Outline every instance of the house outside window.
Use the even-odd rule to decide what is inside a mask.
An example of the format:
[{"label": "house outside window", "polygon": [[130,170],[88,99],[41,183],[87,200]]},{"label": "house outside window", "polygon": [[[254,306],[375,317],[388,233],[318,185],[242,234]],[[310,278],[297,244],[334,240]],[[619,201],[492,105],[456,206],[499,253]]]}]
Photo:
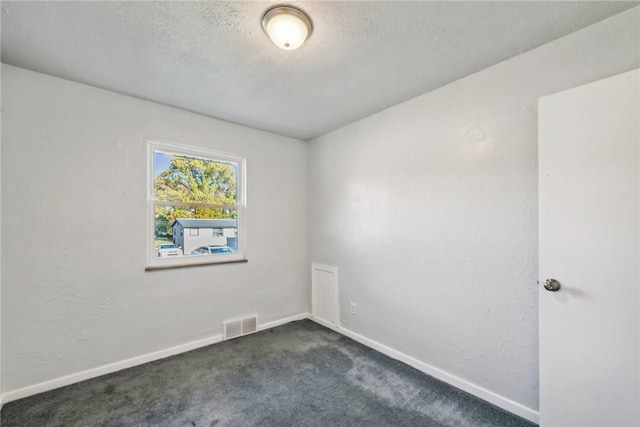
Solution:
[{"label": "house outside window", "polygon": [[[228,247],[234,251],[238,251],[238,240],[235,234],[238,226],[236,219],[184,219],[180,218],[175,220],[172,225],[173,239],[173,243],[183,249],[184,253],[191,254],[192,251],[204,246]],[[184,234],[183,230],[190,230]],[[193,234],[193,230],[199,231]],[[225,230],[229,230],[226,234]]]},{"label": "house outside window", "polygon": [[153,269],[202,264],[241,261],[245,260],[245,161],[242,157],[200,148],[157,142],[149,142],[149,189],[148,193],[149,219],[149,245],[147,269]]}]

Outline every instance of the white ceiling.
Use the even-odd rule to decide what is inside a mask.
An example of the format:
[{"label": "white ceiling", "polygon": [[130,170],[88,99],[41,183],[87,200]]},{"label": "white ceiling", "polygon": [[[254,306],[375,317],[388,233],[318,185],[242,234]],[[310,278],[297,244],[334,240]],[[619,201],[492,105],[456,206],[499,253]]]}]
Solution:
[{"label": "white ceiling", "polygon": [[547,1],[541,2],[353,2],[319,1],[291,2],[307,11],[314,24],[314,32],[306,44],[297,51],[283,51],[274,46],[263,32],[260,23],[263,12],[276,2],[116,2],[38,2],[2,1],[2,62],[103,88],[241,124],[301,139],[312,138],[473,73],[627,9],[636,6],[638,2]]}]

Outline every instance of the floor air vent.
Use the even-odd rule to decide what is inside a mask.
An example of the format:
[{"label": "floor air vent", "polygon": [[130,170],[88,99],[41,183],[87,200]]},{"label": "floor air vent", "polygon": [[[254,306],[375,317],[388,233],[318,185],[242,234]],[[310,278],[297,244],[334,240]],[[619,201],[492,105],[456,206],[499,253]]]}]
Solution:
[{"label": "floor air vent", "polygon": [[223,336],[225,340],[252,333],[257,331],[257,316],[253,316],[247,318],[235,320],[223,321]]}]

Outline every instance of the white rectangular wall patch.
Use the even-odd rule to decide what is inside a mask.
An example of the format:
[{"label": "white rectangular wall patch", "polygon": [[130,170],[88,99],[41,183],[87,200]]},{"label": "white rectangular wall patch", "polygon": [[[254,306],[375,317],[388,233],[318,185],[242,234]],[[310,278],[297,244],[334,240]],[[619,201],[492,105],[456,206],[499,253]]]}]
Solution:
[{"label": "white rectangular wall patch", "polygon": [[338,280],[338,267],[324,265],[313,263],[312,266],[312,315],[319,320],[326,322],[335,326],[339,326],[339,303]]}]

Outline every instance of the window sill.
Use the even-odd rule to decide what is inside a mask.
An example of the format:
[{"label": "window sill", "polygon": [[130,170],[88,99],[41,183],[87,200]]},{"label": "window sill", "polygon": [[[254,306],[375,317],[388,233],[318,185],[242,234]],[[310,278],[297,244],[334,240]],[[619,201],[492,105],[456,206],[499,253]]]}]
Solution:
[{"label": "window sill", "polygon": [[245,263],[249,261],[246,259],[242,259],[238,260],[216,261],[187,264],[158,265],[152,266],[145,266],[145,272],[171,269],[175,269],[197,267],[206,266],[227,264],[240,263]]}]

